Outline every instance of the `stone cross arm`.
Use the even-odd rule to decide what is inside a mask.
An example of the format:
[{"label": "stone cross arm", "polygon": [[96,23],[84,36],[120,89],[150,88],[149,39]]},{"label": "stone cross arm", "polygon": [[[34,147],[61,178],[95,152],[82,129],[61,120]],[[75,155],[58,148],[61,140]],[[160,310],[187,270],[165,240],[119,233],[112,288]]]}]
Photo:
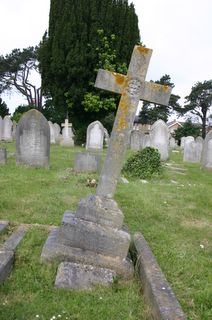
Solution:
[{"label": "stone cross arm", "polygon": [[[155,82],[140,81],[140,86],[138,95],[140,100],[142,100],[162,105],[168,105],[171,92],[171,87],[154,83]],[[124,75],[114,72],[106,71],[108,70],[99,69],[98,72],[95,84],[95,87],[105,90],[120,94],[122,94],[125,89],[128,85],[129,81],[129,75]]]}]

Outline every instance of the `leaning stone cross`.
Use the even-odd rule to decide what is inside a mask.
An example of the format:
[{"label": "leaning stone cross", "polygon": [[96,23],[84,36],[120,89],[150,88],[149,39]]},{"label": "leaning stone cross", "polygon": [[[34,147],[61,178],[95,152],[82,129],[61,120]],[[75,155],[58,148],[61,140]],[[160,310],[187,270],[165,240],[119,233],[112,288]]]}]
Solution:
[{"label": "leaning stone cross", "polygon": [[160,85],[153,82],[146,82],[145,79],[152,52],[152,50],[141,46],[135,46],[133,51],[127,75],[124,75],[100,69],[98,72],[96,80],[95,87],[121,94],[121,98],[114,124],[105,161],[101,174],[96,194],[100,196],[111,198],[114,194],[117,182],[122,166],[126,150],[133,124],[139,101],[139,100],[143,100],[162,105],[167,105],[169,101],[171,90],[169,86]]}]

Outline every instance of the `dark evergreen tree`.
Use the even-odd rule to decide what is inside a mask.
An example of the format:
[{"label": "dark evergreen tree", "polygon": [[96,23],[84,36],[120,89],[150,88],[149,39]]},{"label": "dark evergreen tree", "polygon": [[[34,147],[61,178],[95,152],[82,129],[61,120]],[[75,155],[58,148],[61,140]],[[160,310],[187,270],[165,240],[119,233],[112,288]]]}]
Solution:
[{"label": "dark evergreen tree", "polygon": [[116,51],[117,57],[117,62],[128,64],[134,45],[140,41],[138,26],[138,21],[133,4],[129,5],[127,0],[51,0],[49,26],[48,32],[44,35],[39,52],[40,68],[42,75],[42,83],[44,92],[47,98],[52,99],[51,110],[55,109],[55,114],[58,114],[62,122],[68,111],[70,120],[76,125],[80,123],[87,123],[97,117],[104,118],[106,111],[100,111],[99,114],[85,111],[82,104],[85,95],[89,90],[89,86],[94,83],[96,75],[94,71],[98,63],[98,50],[95,50],[101,45],[97,34],[97,30],[101,29],[105,31],[105,36],[109,37],[113,34],[117,37],[111,49]]},{"label": "dark evergreen tree", "polygon": [[0,99],[0,115],[3,119],[6,115],[10,115],[9,110],[9,109],[6,104],[2,99],[1,97]]}]

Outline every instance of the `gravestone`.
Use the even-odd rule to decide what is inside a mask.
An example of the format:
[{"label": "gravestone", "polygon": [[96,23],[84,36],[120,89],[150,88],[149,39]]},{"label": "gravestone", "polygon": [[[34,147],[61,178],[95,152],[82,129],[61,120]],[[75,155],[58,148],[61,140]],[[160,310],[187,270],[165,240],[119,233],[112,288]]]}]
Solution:
[{"label": "gravestone", "polygon": [[50,129],[50,142],[51,144],[55,144],[56,143],[55,138],[55,128],[52,122],[50,121],[48,121],[48,122]]},{"label": "gravestone", "polygon": [[2,140],[3,136],[3,121],[1,115],[0,117],[0,142]]},{"label": "gravestone", "polygon": [[16,137],[16,164],[23,164],[31,166],[48,167],[49,163],[50,149],[50,130],[48,122],[44,116],[38,111],[34,109],[31,109],[23,115],[19,122],[17,126]]},{"label": "gravestone", "polygon": [[109,142],[110,138],[109,134],[106,128],[104,128],[104,137],[105,147],[108,147],[109,146]]},{"label": "gravestone", "polygon": [[75,157],[75,161],[74,170],[76,172],[85,172],[90,173],[99,171],[101,162],[101,158],[100,155],[96,154],[92,154],[92,153],[87,152],[85,153],[77,153]]},{"label": "gravestone", "polygon": [[205,138],[203,146],[201,161],[201,165],[202,169],[211,170],[212,170],[212,130],[208,132]]},{"label": "gravestone", "polygon": [[58,143],[59,143],[62,137],[61,133],[60,135],[60,130],[61,130],[59,125],[56,123],[54,123],[54,130],[55,142]]},{"label": "gravestone", "polygon": [[169,140],[169,148],[171,149],[175,149],[177,146],[176,142],[174,137],[171,136]]},{"label": "gravestone", "polygon": [[158,120],[152,125],[150,133],[150,143],[151,147],[158,149],[158,150],[160,154],[160,158],[162,161],[166,161],[168,159],[169,155],[169,132],[168,128],[166,124],[163,120]]},{"label": "gravestone", "polygon": [[145,147],[150,147],[150,135],[148,134],[144,134],[142,146],[143,150]]},{"label": "gravestone", "polygon": [[[127,258],[130,242],[130,235],[123,227],[123,214],[114,200],[113,197],[124,159],[138,104],[140,99],[164,105],[168,103],[171,91],[169,87],[160,85],[150,82],[145,82],[145,78],[152,50],[139,46],[135,46],[132,56],[127,75],[126,76],[103,70],[99,70],[95,85],[98,88],[120,93],[121,97],[109,144],[105,161],[101,173],[96,193],[80,201],[75,215],[71,211],[65,212],[61,227],[52,231],[42,251],[42,260],[47,262],[53,260],[79,263],[83,265],[93,265],[96,267],[109,269],[119,275],[126,279],[133,275],[133,269],[132,262]],[[57,287],[64,287],[64,277],[61,275],[67,274],[66,283],[68,287],[74,287],[75,282],[71,283],[69,274],[76,271],[68,264],[64,267],[60,266],[56,280],[61,279],[61,284],[57,282]],[[82,268],[80,268],[80,275],[77,279],[86,277],[86,274],[82,274]]]},{"label": "gravestone", "polygon": [[188,162],[192,162],[196,163],[200,162],[201,158],[202,149],[203,145],[203,139],[200,137],[199,137],[195,140],[189,139],[186,143],[184,147],[184,152],[183,161]]},{"label": "gravestone", "polygon": [[17,125],[16,121],[13,121],[12,130],[12,138],[13,140],[16,139],[16,131]]},{"label": "gravestone", "polygon": [[104,130],[104,128],[100,121],[95,121],[91,123],[90,123],[87,129],[86,138],[86,149],[89,150],[102,150],[103,148]]},{"label": "gravestone", "polygon": [[141,135],[139,131],[140,130],[132,130],[130,137],[130,149],[136,151],[142,150],[141,149]]},{"label": "gravestone", "polygon": [[5,116],[3,120],[3,127],[2,140],[10,142],[11,140],[12,142],[12,126],[13,124],[9,116]]},{"label": "gravestone", "polygon": [[182,137],[180,143],[180,145],[181,149],[184,149],[185,139],[187,137]]},{"label": "gravestone", "polygon": [[184,141],[183,154],[183,161],[189,161],[187,160],[188,158],[188,154],[189,154],[191,149],[190,144],[190,143],[194,141],[194,137],[192,136],[187,136],[186,138],[185,136],[183,143]]},{"label": "gravestone", "polygon": [[74,135],[72,129],[72,125],[73,124],[69,123],[68,119],[65,119],[65,123],[63,124],[62,125],[63,129],[62,130],[62,139],[60,140],[60,144],[64,146],[71,147],[75,146],[74,145]]},{"label": "gravestone", "polygon": [[7,160],[7,152],[6,148],[0,148],[0,165],[2,165],[6,164]]}]

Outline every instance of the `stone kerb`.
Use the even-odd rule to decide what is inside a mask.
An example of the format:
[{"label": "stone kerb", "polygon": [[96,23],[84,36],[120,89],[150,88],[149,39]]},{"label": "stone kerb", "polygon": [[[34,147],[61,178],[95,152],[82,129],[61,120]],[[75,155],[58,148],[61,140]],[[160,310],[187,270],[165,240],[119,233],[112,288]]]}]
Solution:
[{"label": "stone kerb", "polygon": [[212,170],[212,130],[210,131],[209,131],[205,138],[203,146],[202,154],[201,159],[201,165],[202,169],[211,170]]},{"label": "stone kerb", "polygon": [[158,120],[152,125],[150,133],[150,146],[154,148],[158,149],[159,153],[160,153],[160,157],[162,161],[166,161],[168,159],[169,155],[169,130],[166,124],[163,120]]},{"label": "stone kerb", "polygon": [[17,127],[16,138],[16,164],[22,164],[32,166],[45,167],[49,167],[50,147],[50,130],[48,122],[44,116],[37,110],[31,109],[23,115],[19,122]]},{"label": "stone kerb", "polygon": [[104,132],[104,128],[100,121],[95,121],[91,123],[90,123],[87,129],[86,140],[86,149],[89,150],[102,150],[103,148]]}]

